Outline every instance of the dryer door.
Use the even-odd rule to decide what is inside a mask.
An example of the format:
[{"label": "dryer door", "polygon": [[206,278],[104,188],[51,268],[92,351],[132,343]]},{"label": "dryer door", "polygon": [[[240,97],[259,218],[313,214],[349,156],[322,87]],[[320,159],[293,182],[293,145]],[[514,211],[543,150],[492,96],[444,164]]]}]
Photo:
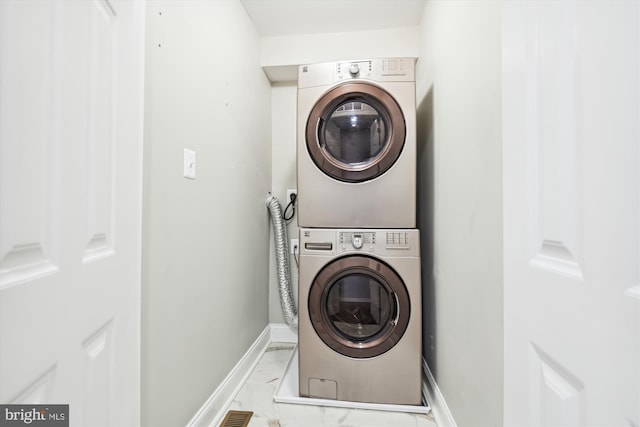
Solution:
[{"label": "dryer door", "polygon": [[358,255],[353,255],[339,258],[326,265],[316,276],[310,288],[308,303],[309,316],[314,329],[323,342],[338,353],[355,358],[370,358],[385,353],[398,343],[408,326],[410,314],[410,302],[407,289],[399,275],[388,265],[380,260],[370,257]]},{"label": "dryer door", "polygon": [[393,97],[383,89],[373,84],[357,82],[339,85],[325,93],[314,106],[309,116],[306,127],[306,142],[309,154],[318,168],[331,177],[344,182],[364,182],[383,174],[393,165],[400,155],[404,145],[406,134],[406,123],[400,107]]}]

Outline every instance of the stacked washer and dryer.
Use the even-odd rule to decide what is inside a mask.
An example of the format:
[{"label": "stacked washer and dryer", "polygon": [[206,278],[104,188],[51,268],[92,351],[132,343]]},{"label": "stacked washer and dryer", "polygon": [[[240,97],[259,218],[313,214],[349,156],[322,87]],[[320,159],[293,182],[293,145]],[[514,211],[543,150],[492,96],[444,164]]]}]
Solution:
[{"label": "stacked washer and dryer", "polygon": [[297,153],[298,223],[300,230],[298,349],[299,355],[299,396],[360,402],[413,405],[422,405],[421,295],[419,232],[416,228],[416,150],[415,62],[414,58],[390,58],[306,65],[299,67],[297,110]]}]

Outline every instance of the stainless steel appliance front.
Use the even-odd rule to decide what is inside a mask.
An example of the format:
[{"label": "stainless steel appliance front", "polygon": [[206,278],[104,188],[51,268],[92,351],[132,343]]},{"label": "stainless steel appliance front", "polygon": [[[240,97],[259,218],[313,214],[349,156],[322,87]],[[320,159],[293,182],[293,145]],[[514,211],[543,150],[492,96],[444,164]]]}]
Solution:
[{"label": "stainless steel appliance front", "polygon": [[422,368],[421,357],[421,302],[419,230],[390,229],[378,230],[354,229],[300,229],[299,324],[299,387],[301,396],[365,402],[416,405],[421,405]]},{"label": "stainless steel appliance front", "polygon": [[389,58],[384,59],[317,64],[300,66],[298,82],[297,135],[298,225],[302,227],[411,228],[416,227],[416,164],[417,163],[414,58]]}]

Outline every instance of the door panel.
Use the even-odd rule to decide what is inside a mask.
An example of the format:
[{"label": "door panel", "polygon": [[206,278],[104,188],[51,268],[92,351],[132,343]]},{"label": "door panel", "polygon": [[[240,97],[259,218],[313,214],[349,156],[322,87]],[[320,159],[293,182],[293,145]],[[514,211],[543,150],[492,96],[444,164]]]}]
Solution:
[{"label": "door panel", "polygon": [[102,327],[91,337],[82,344],[84,355],[84,382],[83,387],[85,399],[85,425],[90,426],[101,425],[105,425],[105,420],[109,420],[109,393],[112,389],[110,381],[110,377],[115,374],[115,370],[113,364],[113,333],[112,322],[110,321]]},{"label": "door panel", "polygon": [[638,425],[640,421],[640,355],[639,300],[633,291],[640,281],[639,208],[640,201],[639,126],[639,3],[624,1],[599,2],[503,2],[503,128],[505,293],[505,425]]},{"label": "door panel", "polygon": [[[2,116],[0,158],[3,178],[0,182],[0,202],[2,206],[0,250],[2,265],[0,272],[0,288],[4,289],[33,279],[57,273],[59,260],[53,260],[51,209],[53,181],[53,163],[51,157],[51,139],[48,131],[52,125],[50,110],[52,99],[50,87],[53,68],[50,41],[53,29],[49,18],[53,9],[50,3],[27,2],[19,8],[12,3],[2,3],[2,58],[1,105]],[[17,32],[25,21],[40,30],[22,39],[20,44],[9,42],[7,35]],[[4,177],[22,177],[27,177],[19,187]],[[31,82],[28,86],[10,83],[21,79]],[[29,141],[30,145],[20,144],[21,140]]]},{"label": "door panel", "polygon": [[113,254],[112,242],[113,238],[112,223],[114,209],[111,184],[113,180],[114,120],[114,108],[118,108],[115,99],[117,93],[114,86],[115,55],[113,43],[115,36],[115,11],[107,1],[99,0],[90,11],[89,22],[89,92],[87,109],[88,131],[86,158],[86,204],[87,244],[83,254],[83,261],[87,262]]},{"label": "door panel", "polygon": [[70,403],[70,425],[139,425],[140,272],[142,123],[144,2],[117,1],[5,1],[0,1],[0,378],[0,401],[4,403]]},{"label": "door panel", "polygon": [[580,231],[577,226],[582,223],[579,206],[582,151],[576,136],[576,96],[575,53],[572,46],[575,28],[570,3],[560,3],[551,7],[537,5],[529,17],[536,20],[534,26],[536,45],[530,47],[533,62],[527,71],[531,100],[528,113],[533,129],[526,142],[530,147],[530,211],[536,214],[529,224],[533,235],[534,253],[531,262],[533,266],[564,276],[582,280],[582,273],[580,265],[581,246]]},{"label": "door panel", "polygon": [[584,386],[581,380],[577,378],[558,362],[550,357],[534,345],[531,345],[530,358],[531,404],[536,410],[532,411],[531,418],[532,425],[541,426],[580,426],[585,425],[585,415],[586,411],[584,399]]}]

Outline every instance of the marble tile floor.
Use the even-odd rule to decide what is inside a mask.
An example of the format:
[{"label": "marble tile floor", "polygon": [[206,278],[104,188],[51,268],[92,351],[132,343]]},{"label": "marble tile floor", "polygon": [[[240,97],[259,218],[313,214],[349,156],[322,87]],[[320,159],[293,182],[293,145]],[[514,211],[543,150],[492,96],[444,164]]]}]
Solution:
[{"label": "marble tile floor", "polygon": [[412,414],[395,412],[315,406],[273,402],[273,397],[294,348],[292,344],[272,343],[262,356],[255,368],[227,410],[254,411],[248,427],[438,427],[431,414]]}]

